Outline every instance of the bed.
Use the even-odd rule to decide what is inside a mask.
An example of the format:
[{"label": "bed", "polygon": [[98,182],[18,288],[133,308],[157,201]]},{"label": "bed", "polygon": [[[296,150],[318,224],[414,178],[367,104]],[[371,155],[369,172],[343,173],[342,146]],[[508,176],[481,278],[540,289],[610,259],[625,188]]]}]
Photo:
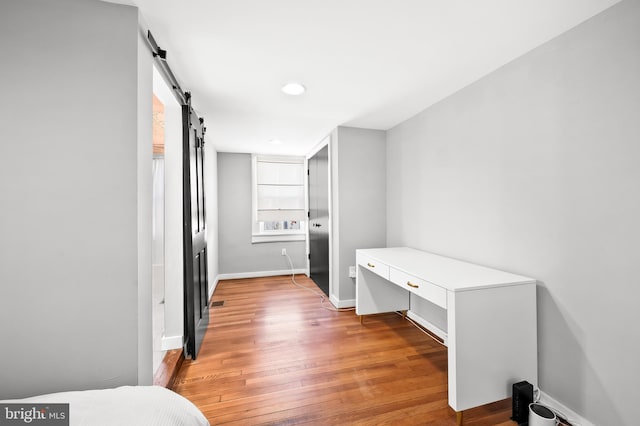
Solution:
[{"label": "bed", "polygon": [[115,425],[160,426],[209,426],[209,423],[200,410],[190,401],[174,392],[159,386],[123,386],[118,388],[98,390],[77,391],[54,393],[21,399],[0,401],[1,404],[16,403],[22,404],[69,403],[69,412],[70,426],[111,426]]}]

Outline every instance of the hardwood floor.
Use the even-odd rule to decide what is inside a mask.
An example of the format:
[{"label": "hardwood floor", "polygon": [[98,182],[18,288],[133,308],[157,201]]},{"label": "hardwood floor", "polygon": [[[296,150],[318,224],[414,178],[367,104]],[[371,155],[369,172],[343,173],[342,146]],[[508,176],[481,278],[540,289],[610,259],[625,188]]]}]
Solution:
[{"label": "hardwood floor", "polygon": [[[178,374],[173,389],[193,402],[201,409],[212,425],[288,425],[299,424],[322,425],[455,425],[455,414],[447,403],[447,350],[398,315],[393,313],[367,316],[362,325],[354,312],[333,312],[322,307],[318,296],[292,285],[290,276],[220,281],[211,302],[225,302],[222,306],[211,308],[210,324],[197,361],[185,360]],[[510,419],[510,399],[496,403],[464,412],[464,424],[471,426],[487,425],[514,426]],[[319,291],[311,279],[304,276],[296,276],[296,282]]]},{"label": "hardwood floor", "polygon": [[168,350],[154,375],[153,384],[172,389],[181,366],[184,361],[183,351],[182,349]]}]

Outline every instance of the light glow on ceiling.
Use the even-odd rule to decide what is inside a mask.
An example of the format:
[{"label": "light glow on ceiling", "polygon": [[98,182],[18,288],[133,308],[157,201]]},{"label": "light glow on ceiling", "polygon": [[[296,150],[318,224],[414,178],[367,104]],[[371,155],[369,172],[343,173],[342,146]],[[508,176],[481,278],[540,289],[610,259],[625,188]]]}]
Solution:
[{"label": "light glow on ceiling", "polygon": [[295,82],[292,82],[285,84],[281,89],[284,93],[289,95],[296,96],[300,95],[306,91],[306,90],[305,86],[300,83]]}]

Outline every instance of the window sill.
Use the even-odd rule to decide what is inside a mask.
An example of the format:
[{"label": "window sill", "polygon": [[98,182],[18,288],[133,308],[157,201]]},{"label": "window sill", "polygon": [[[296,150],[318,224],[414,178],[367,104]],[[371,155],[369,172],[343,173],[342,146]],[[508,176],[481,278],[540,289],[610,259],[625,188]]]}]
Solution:
[{"label": "window sill", "polygon": [[302,234],[256,234],[252,235],[252,243],[262,243],[275,242],[298,241],[305,241],[307,235],[300,233]]}]

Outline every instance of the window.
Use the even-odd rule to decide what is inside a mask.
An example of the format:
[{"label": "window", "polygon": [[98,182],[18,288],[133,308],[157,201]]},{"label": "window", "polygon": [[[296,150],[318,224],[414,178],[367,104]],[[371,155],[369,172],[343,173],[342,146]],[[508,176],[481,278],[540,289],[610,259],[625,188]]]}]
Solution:
[{"label": "window", "polygon": [[303,157],[285,157],[252,155],[252,167],[253,213],[252,236],[252,242],[288,241],[305,239],[305,223],[306,217],[304,180],[305,170],[305,162]]}]

